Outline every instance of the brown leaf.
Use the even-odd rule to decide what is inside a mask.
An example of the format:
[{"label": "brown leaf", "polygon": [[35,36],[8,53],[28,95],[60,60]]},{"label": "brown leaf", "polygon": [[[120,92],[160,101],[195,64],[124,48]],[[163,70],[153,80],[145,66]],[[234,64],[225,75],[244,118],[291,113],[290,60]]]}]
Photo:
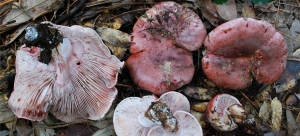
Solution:
[{"label": "brown leaf", "polygon": [[247,2],[244,2],[242,11],[243,13],[243,17],[248,18],[254,18],[255,19],[256,18],[254,10],[250,7],[248,6]]},{"label": "brown leaf", "polygon": [[[3,21],[3,24],[5,24],[10,21],[15,20],[15,22],[8,25],[6,26],[14,26],[25,22],[31,19],[34,20],[38,17],[42,16],[43,15],[52,11],[58,10],[59,8],[64,6],[63,1],[59,0],[26,0],[24,1],[19,1],[22,3],[15,3],[12,5],[12,9],[10,11],[6,16]],[[20,8],[19,6],[20,4]]]},{"label": "brown leaf", "polygon": [[283,92],[291,89],[296,86],[297,82],[300,78],[300,70],[299,72],[300,66],[300,60],[298,59],[288,59],[286,67],[283,74],[282,75],[276,82],[276,87],[275,85],[276,93],[278,93]]},{"label": "brown leaf", "polygon": [[259,113],[259,117],[265,121],[267,121],[268,120],[270,116],[270,111],[271,113],[270,109],[270,105],[268,103],[264,102],[262,106],[260,108]]},{"label": "brown leaf", "polygon": [[25,24],[23,25],[16,30],[12,33],[6,36],[6,41],[5,39],[4,46],[5,46],[13,42],[13,40],[14,42],[16,38],[22,34],[22,33],[28,25],[29,24]]},{"label": "brown leaf", "polygon": [[235,0],[228,0],[228,1],[220,5],[215,4],[218,14],[225,20],[232,20],[237,18],[237,11],[235,3]]},{"label": "brown leaf", "polygon": [[272,126],[271,126],[273,131],[279,131],[281,129],[282,115],[282,105],[281,103],[277,98],[276,96],[271,102],[272,118]]},{"label": "brown leaf", "polygon": [[201,102],[203,103],[199,103],[191,105],[191,108],[199,112],[204,112],[206,109],[208,102]]},{"label": "brown leaf", "polygon": [[0,116],[1,114],[0,119],[0,124],[9,122],[13,121],[14,115],[10,109],[8,108],[6,94],[1,94],[0,97]]},{"label": "brown leaf", "polygon": [[128,34],[121,31],[109,28],[101,27],[100,27],[96,30],[97,32],[103,40],[108,42],[113,45],[116,46],[127,48],[130,46],[129,38],[130,34],[129,36]]},{"label": "brown leaf", "polygon": [[297,19],[295,19],[290,28],[291,35],[293,39],[292,40],[293,44],[295,49],[298,49],[300,46],[300,21]]},{"label": "brown leaf", "polygon": [[209,91],[208,89],[200,87],[188,86],[187,86],[182,89],[182,90],[184,94],[190,97],[200,100],[209,100],[216,94],[212,91]]},{"label": "brown leaf", "polygon": [[202,14],[213,26],[217,26],[219,25],[223,22],[219,17],[218,19],[218,14],[216,9],[214,5],[211,0],[198,0],[198,1],[196,0],[195,3],[200,9],[202,13]]},{"label": "brown leaf", "polygon": [[300,135],[300,131],[298,125],[297,125],[294,117],[292,112],[291,111],[287,109],[286,111],[286,115],[287,123],[288,134],[292,136],[297,136],[297,135],[299,136]]}]

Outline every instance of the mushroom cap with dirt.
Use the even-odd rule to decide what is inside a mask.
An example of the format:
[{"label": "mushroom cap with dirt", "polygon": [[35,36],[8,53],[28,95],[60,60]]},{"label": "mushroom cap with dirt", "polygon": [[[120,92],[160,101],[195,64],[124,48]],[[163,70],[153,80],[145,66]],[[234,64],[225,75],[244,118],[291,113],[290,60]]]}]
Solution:
[{"label": "mushroom cap with dirt", "polygon": [[17,117],[37,121],[41,121],[47,115],[50,110],[58,119],[68,122],[78,119],[88,119],[97,120],[103,117],[109,109],[117,94],[117,89],[114,87],[117,82],[118,71],[124,64],[110,53],[109,49],[102,41],[95,31],[89,28],[84,28],[80,26],[73,26],[69,27],[51,24],[50,22],[45,22],[49,27],[57,29],[61,35],[63,35],[62,43],[59,43],[56,48],[51,49],[52,52],[50,62],[47,64],[40,62],[41,52],[45,49],[34,46],[27,47],[25,44],[16,52],[16,74],[14,90],[9,99],[9,105]]},{"label": "mushroom cap with dirt", "polygon": [[142,16],[137,21],[134,26],[131,38],[131,45],[130,49],[131,55],[126,62],[126,65],[133,80],[138,86],[155,94],[160,95],[164,93],[181,87],[191,81],[194,73],[194,66],[191,53],[188,51],[195,51],[201,47],[206,36],[206,30],[201,20],[197,14],[191,10],[180,5],[174,2],[162,2],[155,5]]},{"label": "mushroom cap with dirt", "polygon": [[244,109],[238,99],[228,94],[219,94],[215,96],[209,101],[206,111],[206,116],[211,125],[216,129],[222,131],[230,131],[235,129],[238,127],[237,123],[242,123],[246,117],[246,113]]},{"label": "mushroom cap with dirt", "polygon": [[279,79],[285,69],[288,52],[286,43],[284,38],[280,33],[276,31],[275,27],[266,21],[261,21],[250,18],[239,18],[227,22],[217,27],[209,33],[204,43],[206,49],[206,53],[202,60],[202,67],[205,74],[209,80],[210,80],[218,86],[234,90],[246,88],[252,81],[254,79],[262,83],[272,83]]},{"label": "mushroom cap with dirt", "polygon": [[[161,131],[170,136],[172,133],[168,132],[170,128],[172,129],[172,125],[169,121],[177,120],[178,125],[175,126],[176,130],[173,134],[180,134],[178,133],[187,134],[190,132],[194,132],[194,135],[202,135],[202,129],[199,123],[192,115],[188,113],[190,108],[189,102],[186,97],[179,93],[171,91],[164,94],[159,98],[158,98],[153,95],[149,96],[145,96],[141,98],[135,97],[130,97],[123,100],[119,103],[115,110],[113,120],[115,130],[117,135],[121,136],[130,135],[154,135]],[[156,104],[163,107],[162,109],[156,109],[150,106],[157,106]],[[195,124],[195,126],[191,126],[190,124]],[[165,119],[167,115],[169,118]],[[163,118],[166,120],[159,120]],[[173,114],[170,116],[168,114]],[[165,107],[161,105],[167,106]]]}]

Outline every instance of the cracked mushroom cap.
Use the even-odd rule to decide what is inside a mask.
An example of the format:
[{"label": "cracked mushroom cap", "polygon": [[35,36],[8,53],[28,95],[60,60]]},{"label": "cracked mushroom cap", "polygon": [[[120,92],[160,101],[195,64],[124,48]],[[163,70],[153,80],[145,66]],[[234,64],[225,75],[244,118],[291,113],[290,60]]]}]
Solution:
[{"label": "cracked mushroom cap", "polygon": [[202,136],[203,134],[202,128],[198,121],[194,116],[189,113],[185,111],[177,111],[174,113],[174,117],[177,119],[179,127],[177,132],[172,133],[170,132],[165,131],[163,127],[161,125],[157,125],[151,128],[148,133],[147,136]]},{"label": "cracked mushroom cap", "polygon": [[173,113],[177,112],[178,111],[182,111],[189,112],[190,105],[189,102],[185,96],[177,92],[175,92],[171,91],[166,93],[159,98],[159,99],[153,95],[149,96],[145,96],[141,98],[135,97],[130,97],[125,99],[120,102],[116,108],[114,113],[113,122],[116,134],[119,136],[136,135],[147,135],[147,134],[151,128],[157,125],[157,124],[153,122],[145,116],[145,113],[153,101],[154,102],[159,101],[165,103]]},{"label": "cracked mushroom cap", "polygon": [[64,36],[63,41],[56,48],[52,49],[52,60],[47,64],[39,62],[40,52],[42,49],[32,46],[27,48],[24,44],[16,54],[16,74],[14,90],[9,99],[9,105],[14,113],[20,118],[24,118],[36,121],[41,121],[47,114],[50,110],[60,120],[69,122],[79,118],[97,120],[103,117],[109,109],[117,93],[117,89],[114,87],[117,81],[118,70],[123,66],[123,62],[120,62],[115,56],[111,55],[109,50],[94,30],[77,26],[69,27],[51,24],[52,27],[58,29],[60,33]]},{"label": "cracked mushroom cap", "polygon": [[220,130],[221,131],[230,131],[235,129],[239,126],[235,123],[242,123],[245,118],[245,111],[242,106],[238,99],[228,94],[218,94],[210,100],[207,106],[206,112],[206,116],[211,125],[216,129]]},{"label": "cracked mushroom cap", "polygon": [[188,51],[194,51],[201,47],[206,35],[206,30],[198,15],[191,10],[180,5],[174,2],[162,2],[157,4],[150,9],[142,16],[138,20],[135,24],[132,34],[130,51],[132,54],[125,63],[133,80],[138,86],[155,94],[160,95],[164,93],[181,87],[191,81],[194,73],[194,66],[191,53]]},{"label": "cracked mushroom cap", "polygon": [[275,27],[266,21],[261,21],[249,18],[239,18],[225,23],[217,27],[212,31],[208,35],[204,42],[207,52],[202,60],[202,68],[208,79],[215,83],[218,86],[230,89],[242,89],[247,87],[251,82],[254,79],[262,83],[272,83],[279,79],[285,69],[288,52],[286,43],[284,37],[276,31]]}]

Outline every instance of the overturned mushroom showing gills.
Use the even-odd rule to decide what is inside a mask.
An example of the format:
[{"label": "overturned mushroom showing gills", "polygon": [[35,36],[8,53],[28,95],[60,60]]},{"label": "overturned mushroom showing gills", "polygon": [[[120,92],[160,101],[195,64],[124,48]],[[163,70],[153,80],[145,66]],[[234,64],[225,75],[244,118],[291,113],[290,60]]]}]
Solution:
[{"label": "overturned mushroom showing gills", "polygon": [[189,102],[186,97],[179,93],[171,91],[164,94],[159,98],[157,98],[154,96],[145,96],[141,98],[133,97],[127,98],[120,102],[116,108],[114,114],[113,120],[115,131],[118,136],[137,135],[144,135],[153,136],[159,134],[157,133],[168,135],[183,135],[181,136],[190,135],[202,135],[202,129],[198,121],[192,115],[188,113],[190,107]]},{"label": "overturned mushroom showing gills", "polygon": [[126,60],[126,65],[133,80],[138,86],[155,94],[160,95],[164,93],[181,87],[191,81],[194,73],[194,66],[191,53],[188,51],[194,51],[201,47],[206,35],[206,30],[199,16],[191,10],[180,5],[174,2],[162,2],[157,4],[150,9],[136,21],[132,34],[130,51],[132,55]]},{"label": "overturned mushroom showing gills", "polygon": [[230,131],[235,129],[239,126],[235,123],[242,123],[246,117],[246,113],[238,99],[230,95],[226,94],[219,94],[210,100],[207,106],[206,112],[206,116],[209,121],[214,128],[221,131]]},{"label": "overturned mushroom showing gills", "polygon": [[179,121],[181,130],[180,128],[177,132],[169,132],[164,130],[164,127],[158,125],[151,128],[149,131],[147,136],[178,136],[176,135],[183,136],[201,136],[203,135],[202,128],[197,120],[194,116],[187,112],[181,111],[177,111],[174,113],[174,117]]},{"label": "overturned mushroom showing gills", "polygon": [[63,41],[51,50],[52,54],[48,64],[39,61],[40,56],[42,51],[47,49],[39,46],[30,46],[22,45],[16,54],[16,74],[14,90],[9,99],[9,105],[17,117],[37,121],[41,121],[47,115],[50,110],[58,119],[68,122],[78,119],[88,119],[97,120],[103,117],[110,107],[117,93],[117,89],[114,87],[117,81],[118,70],[123,66],[123,62],[120,62],[115,56],[111,55],[109,50],[94,30],[77,26],[68,27],[64,26],[56,25],[47,22],[51,28],[57,29],[59,33],[63,36]]},{"label": "overturned mushroom showing gills", "polygon": [[242,89],[247,87],[251,82],[254,79],[262,83],[272,83],[279,79],[285,69],[288,52],[286,43],[284,37],[279,33],[276,30],[270,23],[249,18],[239,18],[225,23],[219,26],[209,33],[204,43],[207,52],[202,60],[202,68],[208,79],[215,83],[218,86],[230,89]]}]

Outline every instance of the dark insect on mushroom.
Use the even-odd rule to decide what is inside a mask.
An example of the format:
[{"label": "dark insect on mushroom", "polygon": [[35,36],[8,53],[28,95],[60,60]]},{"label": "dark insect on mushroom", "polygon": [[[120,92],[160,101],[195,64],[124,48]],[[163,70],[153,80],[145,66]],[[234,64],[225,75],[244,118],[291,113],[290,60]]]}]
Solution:
[{"label": "dark insect on mushroom", "polygon": [[110,51],[96,32],[92,29],[75,25],[70,27],[52,24],[47,23],[28,27],[27,32],[25,36],[27,45],[22,45],[16,53],[16,75],[14,85],[14,90],[11,95],[8,102],[11,109],[17,117],[37,121],[43,120],[47,115],[49,111],[57,118],[63,121],[68,122],[78,119],[85,119],[98,120],[102,118],[110,108],[111,105],[117,94],[117,90],[115,86],[117,82],[118,72],[124,63],[119,60],[116,56],[111,55]]},{"label": "dark insect on mushroom", "polygon": [[40,56],[39,61],[48,65],[52,58],[51,53],[52,55],[52,53],[51,49],[56,48],[59,44],[63,42],[63,37],[56,28],[51,27],[51,24],[38,24],[36,25],[32,25],[27,27],[26,30],[25,38],[24,42],[27,47],[31,47],[32,46],[41,48]]}]

